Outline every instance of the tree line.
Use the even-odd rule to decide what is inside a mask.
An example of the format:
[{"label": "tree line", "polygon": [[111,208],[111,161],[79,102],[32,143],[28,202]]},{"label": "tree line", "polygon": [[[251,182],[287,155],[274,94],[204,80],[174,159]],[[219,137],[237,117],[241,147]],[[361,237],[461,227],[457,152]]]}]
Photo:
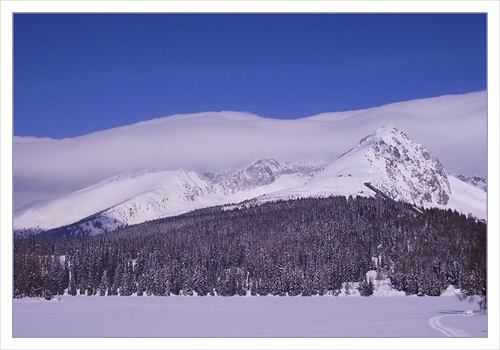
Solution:
[{"label": "tree line", "polygon": [[304,296],[329,294],[338,295],[344,282],[359,281],[361,295],[371,295],[372,285],[365,278],[366,271],[375,270],[390,278],[394,288],[415,295],[440,295],[450,284],[461,289],[463,296],[481,295],[486,302],[486,222],[449,210],[430,209],[418,216],[402,213],[396,208],[386,205],[384,218],[376,219],[374,198],[333,196],[326,198],[312,198],[275,202],[229,210],[210,208],[171,218],[162,219],[127,227],[106,235],[68,239],[52,239],[42,243],[36,241],[36,235],[14,239],[14,297],[43,296],[47,298],[66,293],[72,295],[193,295],[300,295]]}]

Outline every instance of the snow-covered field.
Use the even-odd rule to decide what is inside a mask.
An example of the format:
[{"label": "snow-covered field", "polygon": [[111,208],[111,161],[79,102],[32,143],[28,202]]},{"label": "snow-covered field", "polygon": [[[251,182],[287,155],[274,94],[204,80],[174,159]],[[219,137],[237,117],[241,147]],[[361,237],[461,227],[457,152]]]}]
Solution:
[{"label": "snow-covered field", "polygon": [[[452,296],[430,297],[402,296],[382,297],[331,296],[315,297],[185,297],[181,296],[159,297],[134,297],[64,296],[48,301],[41,299],[17,299],[13,301],[13,337],[44,338],[108,338],[112,337],[187,338],[267,338],[307,338],[310,342],[321,341],[324,346],[341,340],[327,338],[427,338],[446,338],[453,342],[452,337],[475,338],[475,344],[488,336],[487,313],[479,311],[477,303],[462,302]],[[37,339],[37,345],[41,341],[48,339]],[[437,348],[438,342],[432,347]]]},{"label": "snow-covered field", "polygon": [[[60,300],[28,299],[15,300],[13,311],[13,337],[452,337],[487,337],[487,315],[479,311],[475,303],[461,302],[453,297],[240,297],[109,297],[63,296]],[[471,316],[466,311],[473,311]]]}]

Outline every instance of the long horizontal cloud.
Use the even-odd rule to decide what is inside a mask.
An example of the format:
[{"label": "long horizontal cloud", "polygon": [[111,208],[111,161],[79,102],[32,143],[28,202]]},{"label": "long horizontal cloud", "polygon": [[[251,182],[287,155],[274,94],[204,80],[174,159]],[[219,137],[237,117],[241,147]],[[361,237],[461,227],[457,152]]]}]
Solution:
[{"label": "long horizontal cloud", "polygon": [[295,120],[279,120],[262,118],[252,114],[239,112],[212,112],[172,116],[107,130],[75,138],[59,140],[14,137],[14,209],[34,200],[44,199],[76,190],[117,174],[150,167],[160,170],[175,170],[181,168],[198,171],[218,171],[228,168],[239,168],[261,158],[295,161],[319,159],[330,162],[358,143],[361,138],[372,133],[381,126],[391,124],[402,130],[417,142],[423,145],[441,161],[446,169],[469,175],[485,175],[487,166],[487,96],[485,91],[461,95],[451,95],[435,98],[402,102],[365,110],[324,114]]}]

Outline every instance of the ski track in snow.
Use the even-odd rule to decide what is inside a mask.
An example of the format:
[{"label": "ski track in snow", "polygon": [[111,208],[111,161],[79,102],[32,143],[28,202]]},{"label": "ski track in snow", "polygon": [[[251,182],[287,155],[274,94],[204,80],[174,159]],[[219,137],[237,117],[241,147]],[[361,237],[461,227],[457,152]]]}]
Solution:
[{"label": "ski track in snow", "polygon": [[435,316],[429,319],[429,325],[434,329],[442,333],[448,337],[467,337],[471,336],[468,333],[461,329],[459,329],[444,325],[440,322],[442,318],[447,317],[454,317],[462,315],[460,314],[454,314],[450,315],[445,315]]}]

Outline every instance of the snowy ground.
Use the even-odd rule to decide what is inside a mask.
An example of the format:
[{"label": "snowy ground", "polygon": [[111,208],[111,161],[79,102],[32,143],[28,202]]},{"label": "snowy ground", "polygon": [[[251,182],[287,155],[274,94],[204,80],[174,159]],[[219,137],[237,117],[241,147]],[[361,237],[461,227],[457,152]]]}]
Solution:
[{"label": "snowy ground", "polygon": [[[493,332],[488,335],[488,314],[479,310],[477,303],[460,302],[455,295],[457,291],[450,286],[440,297],[428,297],[406,296],[401,292],[392,289],[389,279],[376,278],[376,271],[369,271],[366,278],[374,281],[374,295],[370,297],[361,297],[356,289],[358,283],[350,283],[348,295],[344,284],[339,296],[291,297],[254,297],[172,296],[168,297],[68,296],[57,297],[50,301],[40,298],[14,299],[12,305],[12,341],[18,341],[17,348],[46,348],[51,349],[96,348],[95,337],[99,348],[137,349],[154,348],[278,348],[289,349],[318,348],[419,349],[423,348],[476,349],[498,349],[497,345],[489,346],[498,336]],[[170,338],[159,342],[158,338]]]},{"label": "snowy ground", "polygon": [[[487,317],[485,313],[479,312],[475,303],[461,302],[453,297],[367,297],[230,297],[109,297],[63,296],[60,300],[28,299],[14,300],[13,311],[13,337],[452,337],[487,337]],[[473,311],[472,316],[465,313],[469,310]]]},{"label": "snowy ground", "polygon": [[[342,349],[356,344],[351,339],[344,348],[346,338],[378,338],[370,340],[371,348],[382,338],[397,338],[389,341],[404,341],[396,349],[417,344],[407,338],[432,338],[432,348],[438,348],[440,338],[448,338],[446,345],[456,337],[460,338],[460,344],[476,344],[488,336],[487,314],[478,310],[477,303],[461,302],[454,296],[428,297],[403,296],[383,297],[351,297],[347,296],[301,297],[184,297],[180,296],[162,297],[135,297],[63,296],[60,300],[28,299],[13,300],[13,340],[20,338],[134,338],[142,337],[155,338],[230,338],[241,346],[241,338],[271,338],[266,347],[272,347],[273,340],[292,348],[305,339],[292,339],[292,343],[286,344],[287,338],[308,338],[305,348],[319,340],[322,347],[343,344]],[[181,343],[163,342],[163,347],[184,347],[190,339],[181,339]],[[80,343],[73,339],[66,339],[68,348]],[[128,339],[118,348],[126,348],[135,339]],[[33,339],[38,346],[48,339]],[[393,348],[384,339],[384,348]],[[203,347],[216,339],[207,339]],[[104,348],[104,343],[100,343],[99,348]],[[142,348],[148,343],[141,343]]]}]

